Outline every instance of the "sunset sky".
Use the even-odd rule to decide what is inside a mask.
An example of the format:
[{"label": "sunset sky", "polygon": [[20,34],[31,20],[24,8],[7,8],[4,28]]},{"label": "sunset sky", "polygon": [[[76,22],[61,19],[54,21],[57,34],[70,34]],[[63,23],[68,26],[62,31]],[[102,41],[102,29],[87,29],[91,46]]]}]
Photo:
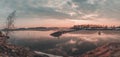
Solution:
[{"label": "sunset sky", "polygon": [[17,11],[16,14],[15,26],[18,27],[30,27],[45,26],[49,26],[66,27],[71,26],[75,24],[93,24],[110,25],[120,25],[120,0],[0,0],[0,27],[4,27],[5,23],[5,21],[8,15],[15,10]]}]

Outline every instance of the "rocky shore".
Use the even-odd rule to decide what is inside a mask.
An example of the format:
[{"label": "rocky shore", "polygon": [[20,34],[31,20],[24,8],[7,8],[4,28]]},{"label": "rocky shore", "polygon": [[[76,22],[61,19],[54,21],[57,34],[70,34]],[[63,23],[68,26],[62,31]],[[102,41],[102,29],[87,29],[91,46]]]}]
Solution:
[{"label": "rocky shore", "polygon": [[0,38],[0,57],[49,57],[49,56],[42,54],[38,54],[31,50],[31,49],[19,46],[18,46],[11,44],[3,42],[4,39],[5,41],[5,38],[1,37]]},{"label": "rocky shore", "polygon": [[120,57],[120,43],[116,42],[111,42],[113,43],[109,43],[97,48],[94,50],[90,51],[86,53],[81,56],[78,57]]}]

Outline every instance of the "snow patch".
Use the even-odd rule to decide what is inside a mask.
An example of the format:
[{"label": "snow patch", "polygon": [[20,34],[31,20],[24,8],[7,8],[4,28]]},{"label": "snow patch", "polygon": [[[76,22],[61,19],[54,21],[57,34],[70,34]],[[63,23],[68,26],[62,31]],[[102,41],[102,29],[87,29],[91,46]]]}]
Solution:
[{"label": "snow patch", "polygon": [[62,57],[64,56],[60,56],[49,54],[37,51],[33,51],[38,54],[42,54],[46,55],[50,57]]}]

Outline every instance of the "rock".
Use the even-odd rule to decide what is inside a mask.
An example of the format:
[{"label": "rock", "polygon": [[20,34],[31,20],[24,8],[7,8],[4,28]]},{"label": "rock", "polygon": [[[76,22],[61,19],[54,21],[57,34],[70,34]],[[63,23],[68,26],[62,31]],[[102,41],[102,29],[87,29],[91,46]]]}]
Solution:
[{"label": "rock", "polygon": [[0,40],[0,57],[49,57],[49,56],[41,54],[37,54],[33,51],[31,49],[19,46],[13,45],[14,44],[3,43],[2,39],[3,40],[5,38],[1,38],[2,40]]},{"label": "rock", "polygon": [[90,51],[86,53],[81,56],[78,57],[120,57],[120,43],[112,42],[113,43],[109,43],[97,48],[94,50]]}]

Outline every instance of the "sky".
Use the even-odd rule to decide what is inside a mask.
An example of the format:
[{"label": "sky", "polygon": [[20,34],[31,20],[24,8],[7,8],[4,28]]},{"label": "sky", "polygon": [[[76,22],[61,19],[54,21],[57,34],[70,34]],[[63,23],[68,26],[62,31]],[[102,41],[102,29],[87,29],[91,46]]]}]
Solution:
[{"label": "sky", "polygon": [[15,26],[18,27],[29,27],[46,26],[53,26],[62,27],[71,26],[75,24],[94,24],[111,25],[119,25],[120,23],[120,10],[120,0],[0,0],[0,27],[4,27],[5,25],[5,21],[8,15],[15,10],[16,10],[16,15]]}]

